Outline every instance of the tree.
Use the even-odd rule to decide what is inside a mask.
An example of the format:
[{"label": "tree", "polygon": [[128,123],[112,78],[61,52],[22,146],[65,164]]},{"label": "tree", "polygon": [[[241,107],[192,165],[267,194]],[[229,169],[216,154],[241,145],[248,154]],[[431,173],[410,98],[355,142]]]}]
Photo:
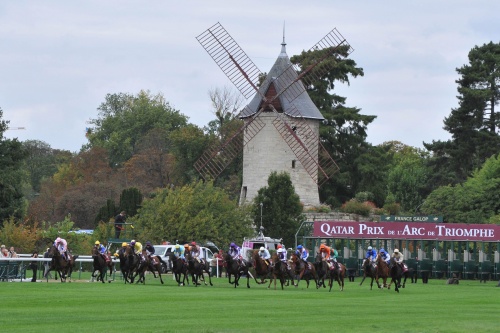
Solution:
[{"label": "tree", "polygon": [[25,172],[22,168],[24,160],[27,156],[26,150],[24,150],[22,144],[16,139],[6,139],[2,136],[8,127],[9,121],[3,120],[3,111],[0,107],[0,226],[4,220],[10,217],[21,218],[25,216],[27,209],[27,204],[24,197],[23,190],[23,185],[27,180],[27,176]]},{"label": "tree", "polygon": [[216,119],[209,122],[207,129],[209,133],[215,134],[220,137],[222,137],[222,129],[226,123],[236,118],[237,113],[239,112],[243,101],[242,95],[238,92],[234,92],[229,88],[225,87],[222,89],[216,88],[209,91],[209,95],[214,113]]},{"label": "tree", "polygon": [[93,119],[89,122],[95,127],[89,131],[88,136],[89,143],[86,148],[98,146],[106,148],[109,154],[110,165],[117,166],[122,164],[132,157],[135,152],[140,139],[144,137],[150,131],[156,129],[163,129],[167,135],[173,130],[178,129],[187,125],[187,117],[171,107],[161,94],[153,95],[146,91],[140,91],[137,96],[122,93],[118,94],[108,94],[103,103],[98,107],[99,115],[97,119]]},{"label": "tree", "polygon": [[244,207],[238,207],[236,200],[230,200],[227,194],[221,189],[216,187],[210,182],[198,181],[188,185],[165,189],[158,189],[153,198],[144,201],[138,215],[127,221],[134,222],[135,228],[139,233],[138,238],[158,242],[162,239],[168,239],[173,242],[177,240],[182,241],[193,241],[202,242],[206,240],[210,240],[217,244],[228,244],[233,241],[241,243],[244,237],[251,235],[251,222]]},{"label": "tree", "polygon": [[[358,168],[358,158],[361,154],[374,152],[377,156],[380,152],[375,151],[366,141],[367,127],[377,116],[362,115],[359,108],[345,106],[346,98],[332,92],[337,82],[350,84],[349,76],[354,78],[364,75],[363,69],[357,66],[355,61],[348,58],[348,48],[340,47],[335,50],[336,55],[323,63],[310,74],[314,78],[306,88],[309,95],[322,114],[325,119],[320,126],[320,138],[322,143],[339,166],[341,172],[320,188],[320,197],[322,201],[335,206],[339,206],[343,202],[352,197],[355,192],[370,190],[366,188],[359,188],[359,180],[363,178],[363,174]],[[306,68],[331,50],[321,50],[319,51],[308,51],[292,57],[290,61],[302,68]]]},{"label": "tree", "polygon": [[290,246],[295,243],[295,234],[304,218],[302,214],[303,208],[299,197],[296,193],[289,174],[285,172],[278,173],[275,171],[269,175],[268,182],[268,186],[259,189],[252,206],[252,214],[254,221],[260,221],[261,208],[260,205],[262,202],[262,225],[265,229],[265,235],[274,238],[283,238],[283,242],[286,246]]},{"label": "tree", "polygon": [[425,163],[428,156],[427,152],[420,149],[409,146],[405,146],[394,152],[392,165],[388,175],[387,186],[389,193],[393,195],[395,199],[400,205],[403,211],[413,213],[422,203],[425,197],[429,194],[426,187],[429,171]]},{"label": "tree", "polygon": [[434,141],[430,143],[424,143],[425,147],[433,153],[428,165],[433,169],[431,183],[436,186],[463,182],[471,175],[473,171],[481,166],[485,160],[500,150],[500,138],[497,132],[500,122],[500,118],[496,109],[500,99],[500,44],[491,42],[480,47],[476,46],[469,52],[469,64],[456,69],[460,77],[456,82],[458,84],[459,102],[458,108],[452,109],[450,116],[446,117],[444,121],[444,129],[452,134],[452,139],[447,141]]},{"label": "tree", "polygon": [[462,184],[443,186],[438,188],[428,195],[424,203],[421,210],[428,214],[442,215],[446,222],[475,223],[486,223],[500,213],[500,155],[496,155],[488,159],[481,168],[473,173],[472,177]]}]

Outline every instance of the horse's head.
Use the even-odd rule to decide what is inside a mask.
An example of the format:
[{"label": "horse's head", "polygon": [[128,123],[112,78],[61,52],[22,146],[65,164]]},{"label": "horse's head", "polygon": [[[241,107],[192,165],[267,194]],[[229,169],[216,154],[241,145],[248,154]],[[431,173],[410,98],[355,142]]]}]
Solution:
[{"label": "horse's head", "polygon": [[56,246],[52,245],[49,249],[48,254],[49,257],[55,257],[60,256],[59,250],[58,250]]},{"label": "horse's head", "polygon": [[92,249],[92,253],[91,251],[93,257],[97,256],[99,255],[99,251],[97,247],[95,245]]}]

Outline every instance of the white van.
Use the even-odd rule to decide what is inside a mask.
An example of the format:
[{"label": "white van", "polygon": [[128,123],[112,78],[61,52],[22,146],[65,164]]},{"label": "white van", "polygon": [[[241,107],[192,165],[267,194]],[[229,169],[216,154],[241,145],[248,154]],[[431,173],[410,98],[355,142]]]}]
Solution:
[{"label": "white van", "polygon": [[[168,265],[168,267],[164,267],[164,271],[171,270],[172,266],[171,262],[170,264],[168,253],[173,252],[175,248],[175,244],[171,244],[169,245],[153,245],[155,249],[155,255],[157,255],[161,257],[163,261],[165,261]],[[200,247],[200,251],[201,251],[200,255],[206,262],[210,263],[210,262],[213,258],[213,252],[209,249],[205,247]]]}]

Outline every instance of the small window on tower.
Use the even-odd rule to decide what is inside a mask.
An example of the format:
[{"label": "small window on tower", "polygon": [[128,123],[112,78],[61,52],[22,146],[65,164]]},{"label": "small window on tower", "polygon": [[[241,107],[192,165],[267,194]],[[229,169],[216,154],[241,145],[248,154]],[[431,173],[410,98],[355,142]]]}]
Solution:
[{"label": "small window on tower", "polygon": [[292,169],[295,169],[296,165],[296,160],[292,160]]},{"label": "small window on tower", "polygon": [[242,197],[245,198],[246,198],[247,194],[247,186],[243,186],[242,191]]}]

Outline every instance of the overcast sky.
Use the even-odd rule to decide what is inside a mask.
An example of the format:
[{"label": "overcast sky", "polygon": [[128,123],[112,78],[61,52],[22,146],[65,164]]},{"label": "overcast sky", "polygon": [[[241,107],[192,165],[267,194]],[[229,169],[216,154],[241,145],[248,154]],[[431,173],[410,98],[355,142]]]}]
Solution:
[{"label": "overcast sky", "polygon": [[351,55],[366,76],[351,80],[351,86],[339,86],[337,93],[347,98],[346,105],[360,108],[362,114],[378,116],[369,127],[367,140],[375,145],[390,140],[397,140],[409,145],[422,148],[422,142],[449,139],[449,133],[443,130],[443,120],[457,104],[456,68],[468,63],[468,51],[489,42],[500,43],[500,2],[491,0],[393,1],[338,1],[334,0],[302,1],[205,1],[109,1],[33,1],[0,1],[0,106],[11,127],[25,127],[25,130],[8,130],[3,136],[22,140],[39,140],[48,143],[52,148],[78,151],[85,142],[86,121],[98,117],[97,109],[108,93],[124,93],[137,94],[141,89],[163,94],[172,106],[188,117],[191,123],[204,127],[213,117],[208,91],[215,88],[234,87],[197,41],[195,37],[216,23],[221,23],[262,72],[268,72],[280,52],[284,21],[288,56],[292,56],[308,49],[336,27],[355,50]]}]

